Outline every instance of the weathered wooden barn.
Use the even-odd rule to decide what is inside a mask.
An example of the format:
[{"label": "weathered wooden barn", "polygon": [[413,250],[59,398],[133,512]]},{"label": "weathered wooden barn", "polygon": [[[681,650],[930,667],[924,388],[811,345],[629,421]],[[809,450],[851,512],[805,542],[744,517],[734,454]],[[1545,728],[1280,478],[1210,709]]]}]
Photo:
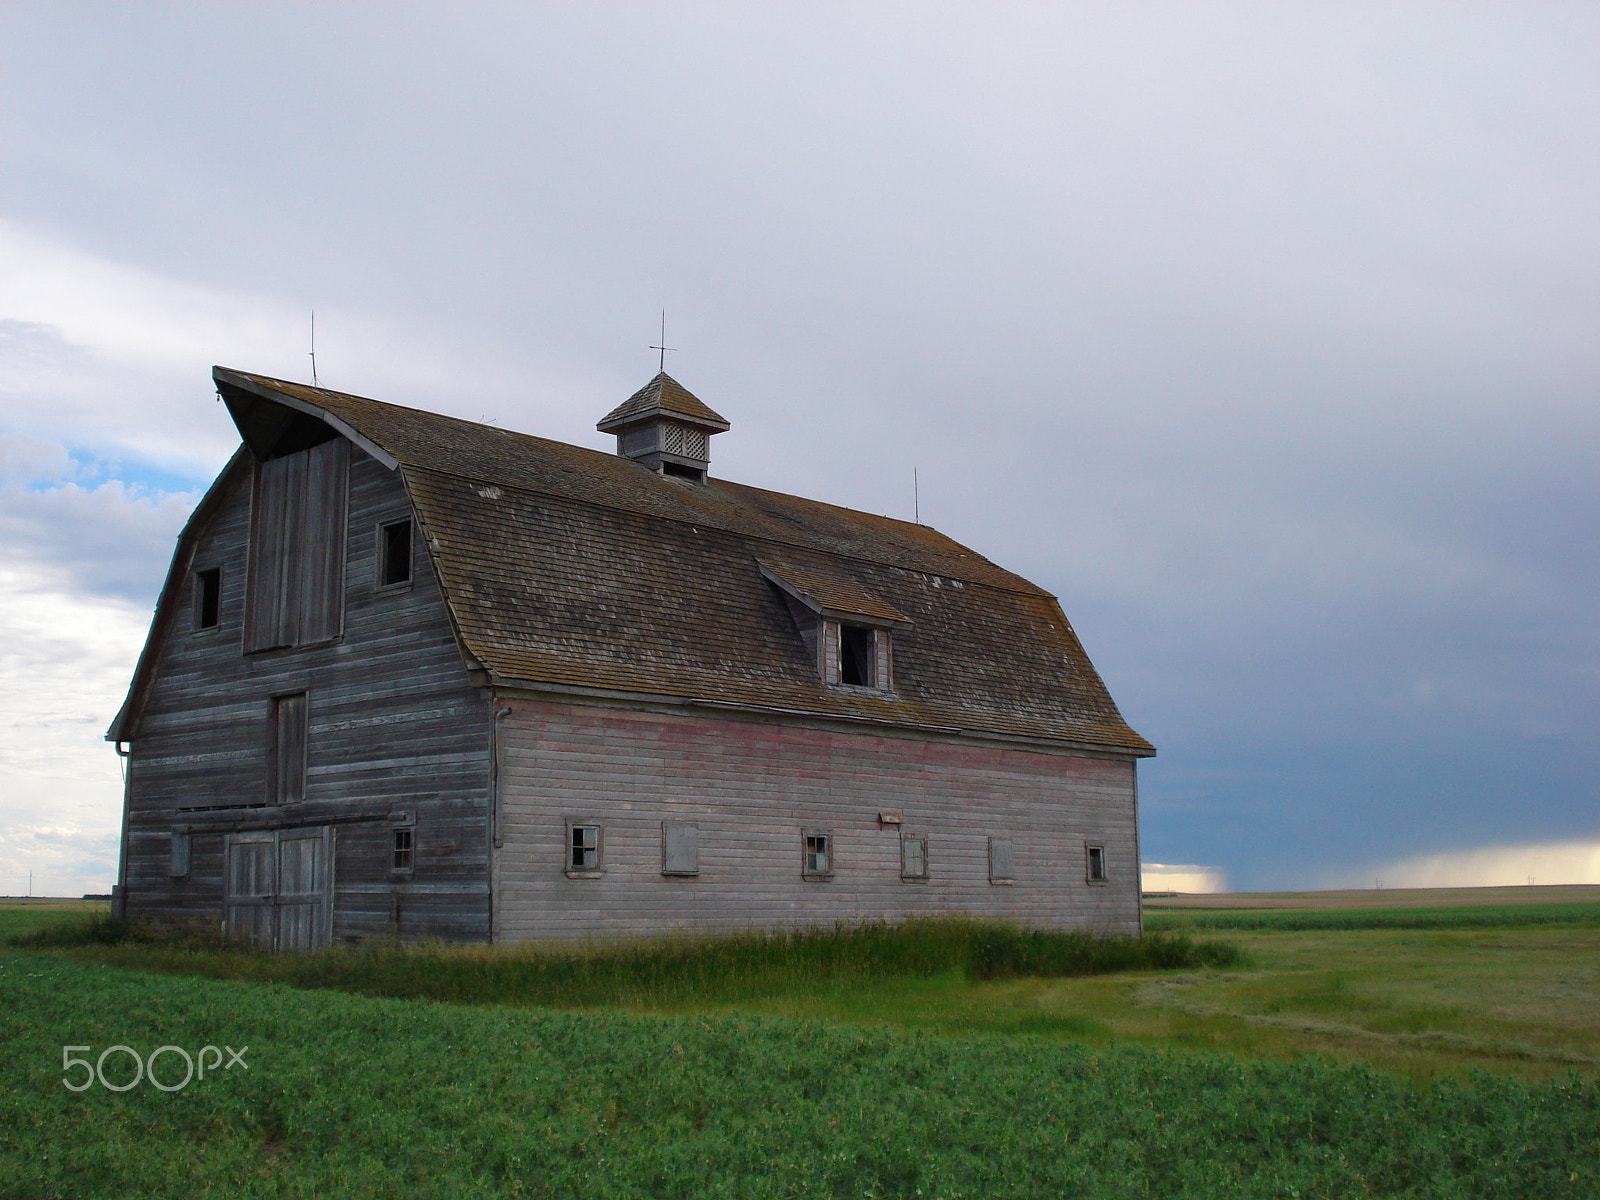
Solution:
[{"label": "weathered wooden barn", "polygon": [[1053,596],[930,528],[720,480],[709,473],[709,439],[729,423],[663,373],[598,424],[619,438],[616,456],[337,392],[216,368],[213,378],[244,442],[184,527],[127,700],[107,734],[128,757],[118,907],[128,918],[203,921],[281,949],[392,935],[499,941],[674,930],[726,930],[966,912],[1049,926],[1136,933],[1141,926],[1135,761],[1155,751],[1124,722]]}]

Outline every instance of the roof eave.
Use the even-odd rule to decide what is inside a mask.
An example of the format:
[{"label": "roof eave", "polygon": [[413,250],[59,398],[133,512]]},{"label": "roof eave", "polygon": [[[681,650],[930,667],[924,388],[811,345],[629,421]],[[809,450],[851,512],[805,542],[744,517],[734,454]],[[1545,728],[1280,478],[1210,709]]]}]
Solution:
[{"label": "roof eave", "polygon": [[896,730],[918,735],[932,735],[1071,753],[1103,755],[1121,758],[1154,758],[1157,750],[1142,739],[1137,746],[1064,738],[1041,737],[965,727],[814,710],[692,696],[637,692],[507,677],[486,669],[473,672],[473,684],[499,691],[510,691],[562,699],[600,703],[630,703],[649,708],[691,708],[789,720],[802,719],[829,725]]}]

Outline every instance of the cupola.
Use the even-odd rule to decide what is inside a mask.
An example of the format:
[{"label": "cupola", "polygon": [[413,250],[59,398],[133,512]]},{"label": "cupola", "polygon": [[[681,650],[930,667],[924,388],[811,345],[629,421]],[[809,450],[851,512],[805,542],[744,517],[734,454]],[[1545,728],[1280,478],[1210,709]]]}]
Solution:
[{"label": "cupola", "polygon": [[658,473],[704,482],[709,466],[709,436],[730,429],[730,423],[717,414],[663,371],[598,423],[598,430],[617,434],[619,455],[633,460]]}]

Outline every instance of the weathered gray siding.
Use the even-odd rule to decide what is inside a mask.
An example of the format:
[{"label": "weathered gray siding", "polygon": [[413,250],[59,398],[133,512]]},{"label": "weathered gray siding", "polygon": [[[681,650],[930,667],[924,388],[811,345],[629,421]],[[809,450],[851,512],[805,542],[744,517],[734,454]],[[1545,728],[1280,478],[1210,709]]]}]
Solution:
[{"label": "weathered gray siding", "polygon": [[[1136,933],[1140,927],[1133,759],[1070,755],[948,739],[933,741],[755,719],[511,698],[500,701],[513,710],[499,722],[502,847],[496,851],[496,941],[674,930],[726,930],[957,913],[1013,918],[1032,925]],[[564,869],[567,822],[602,825],[605,867],[599,878],[569,878]],[[697,825],[699,875],[673,878],[662,875],[662,822]],[[834,837],[833,878],[819,883],[802,879],[802,830],[829,829]],[[901,880],[901,833],[928,837],[928,881]],[[1015,883],[989,882],[989,838],[1011,839]],[[1109,878],[1103,885],[1086,882],[1085,844],[1104,846]],[[901,814],[903,826],[881,824],[881,812]]]},{"label": "weathered gray siding", "polygon": [[[410,515],[399,476],[352,449],[346,529],[342,636],[330,643],[245,654],[242,649],[251,489],[248,470],[232,479],[214,516],[201,533],[131,752],[126,886],[127,916],[221,922],[223,909],[223,844],[227,829],[332,827],[334,848],[334,939],[399,932],[463,938],[487,937],[489,718],[487,694],[470,685],[427,556],[416,542],[410,588],[380,589],[374,583],[378,523]],[[271,697],[303,691],[307,696],[305,800],[288,808],[267,808]],[[209,631],[192,627],[194,571],[221,567],[221,623]],[[393,820],[403,812],[415,823],[415,869],[409,879],[392,878],[388,858]],[[192,831],[191,869],[185,878],[168,877],[171,833],[183,827]]]}]

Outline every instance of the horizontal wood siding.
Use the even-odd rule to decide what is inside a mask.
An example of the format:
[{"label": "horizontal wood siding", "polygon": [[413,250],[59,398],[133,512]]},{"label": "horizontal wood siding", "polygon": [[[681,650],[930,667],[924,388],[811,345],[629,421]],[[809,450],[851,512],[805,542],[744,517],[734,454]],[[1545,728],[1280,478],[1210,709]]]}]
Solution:
[{"label": "horizontal wood siding", "polygon": [[[469,684],[427,555],[414,545],[414,579],[409,589],[375,587],[379,523],[411,515],[400,478],[358,451],[351,451],[344,557],[343,636],[333,644],[243,653],[251,485],[243,476],[203,533],[194,556],[194,569],[221,568],[220,622],[214,630],[193,630],[192,573],[180,598],[180,618],[169,636],[130,760],[127,916],[221,924],[223,909],[222,844],[227,829],[334,825],[334,940],[394,933],[477,939],[488,936],[489,698]],[[300,692],[306,695],[305,799],[298,805],[268,808],[272,697]],[[403,812],[415,827],[414,869],[408,879],[390,876],[393,819]],[[191,870],[186,877],[169,877],[171,833],[180,827],[192,830]]]},{"label": "horizontal wood siding", "polygon": [[[753,719],[671,714],[510,698],[511,713],[500,722],[503,845],[496,853],[496,940],[608,935],[641,931],[720,930],[900,919],[952,912],[1010,918],[1035,926],[1135,933],[1140,928],[1133,761],[809,728]],[[566,822],[598,823],[603,827],[604,871],[596,878],[569,878],[564,869]],[[662,822],[696,824],[698,875],[672,878],[662,875]],[[802,879],[802,830],[828,830],[833,836],[832,878],[815,882]],[[927,837],[927,882],[902,881],[901,833]],[[1002,887],[989,882],[989,840],[1011,839],[1015,882]],[[1085,844],[1104,846],[1109,878],[1103,885],[1085,881]],[[879,812],[899,813],[903,825],[880,823]]]}]

